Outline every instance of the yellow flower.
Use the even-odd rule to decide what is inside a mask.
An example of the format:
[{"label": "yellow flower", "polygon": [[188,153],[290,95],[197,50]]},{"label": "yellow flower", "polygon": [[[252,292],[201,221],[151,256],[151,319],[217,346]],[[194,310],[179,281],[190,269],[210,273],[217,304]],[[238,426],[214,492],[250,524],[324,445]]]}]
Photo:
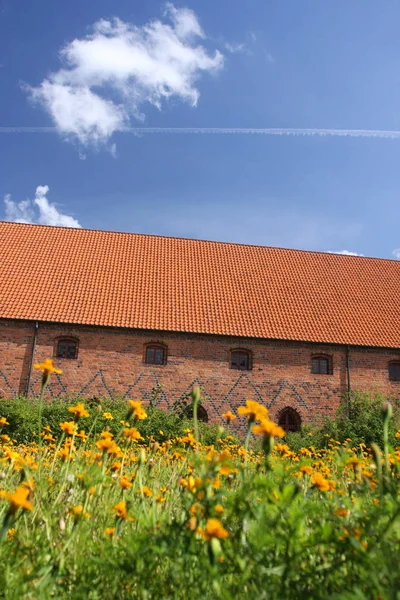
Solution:
[{"label": "yellow flower", "polygon": [[265,437],[278,437],[283,438],[286,432],[282,428],[271,421],[267,418],[261,418],[261,425],[255,425],[253,428],[253,433],[257,435],[262,435]]},{"label": "yellow flower", "polygon": [[114,440],[110,437],[108,438],[102,439],[96,442],[96,446],[104,453],[106,452],[111,455],[113,454],[115,455],[119,454],[120,451],[120,447],[118,446]]},{"label": "yellow flower", "polygon": [[14,513],[21,507],[27,510],[32,510],[33,506],[31,502],[27,500],[30,493],[30,491],[27,487],[19,486],[14,493],[5,492],[2,494],[5,498],[9,500],[11,504],[10,509],[11,512]]},{"label": "yellow flower", "polygon": [[214,508],[214,511],[218,514],[223,514],[224,512],[224,508],[221,504],[217,504]]},{"label": "yellow flower", "polygon": [[300,472],[303,474],[311,475],[313,471],[313,468],[311,466],[305,465],[300,468]]},{"label": "yellow flower", "polygon": [[76,505],[78,506],[74,506],[70,507],[70,512],[71,516],[78,517],[82,516],[83,512],[83,506],[81,505]]},{"label": "yellow flower", "polygon": [[312,475],[311,480],[312,486],[318,488],[320,492],[321,491],[330,491],[335,489],[336,485],[335,481],[325,479],[322,474],[317,472]]},{"label": "yellow flower", "polygon": [[75,422],[71,421],[73,422],[63,422],[59,424],[60,428],[67,434],[72,436],[75,430]]},{"label": "yellow flower", "polygon": [[125,476],[122,476],[119,482],[120,486],[124,489],[127,489],[132,487],[133,485],[130,481],[128,477],[124,475]]},{"label": "yellow flower", "polygon": [[6,419],[5,417],[1,417],[0,420],[0,428],[1,428],[6,425],[10,425],[9,424]]},{"label": "yellow flower", "polygon": [[257,402],[250,400],[246,400],[246,406],[240,406],[237,411],[239,415],[248,417],[249,422],[253,422],[260,419],[268,417],[268,409]]},{"label": "yellow flower", "polygon": [[42,363],[34,364],[33,367],[38,370],[40,370],[44,373],[50,374],[51,373],[62,374],[62,370],[55,368],[54,365],[53,361],[51,359],[47,359]]},{"label": "yellow flower", "polygon": [[137,494],[143,493],[143,495],[147,497],[151,497],[153,496],[153,492],[150,488],[145,485],[145,486],[142,487],[142,490],[138,490]]},{"label": "yellow flower", "polygon": [[131,428],[127,428],[123,429],[123,435],[127,438],[132,442],[137,441],[141,439],[143,439],[139,432],[136,428],[132,427]]},{"label": "yellow flower", "polygon": [[108,420],[112,420],[113,418],[112,414],[109,412],[104,412],[103,415],[104,418]]},{"label": "yellow flower", "polygon": [[111,537],[115,534],[116,530],[116,528],[114,527],[109,527],[105,528],[105,533]]},{"label": "yellow flower", "polygon": [[76,434],[76,437],[82,440],[82,441],[86,441],[88,437],[84,430],[81,430],[80,432]]},{"label": "yellow flower", "polygon": [[61,370],[54,367],[54,362],[50,359],[46,359],[43,363],[39,363],[32,365],[36,369],[42,371],[43,374],[42,379],[42,392],[48,381],[49,377],[51,373],[62,374]]},{"label": "yellow flower", "polygon": [[230,411],[225,412],[227,413],[222,414],[222,417],[225,418],[229,426],[229,423],[238,418]]},{"label": "yellow flower", "polygon": [[125,500],[121,500],[120,502],[113,507],[113,509],[115,512],[117,517],[121,519],[126,519],[128,514]]},{"label": "yellow flower", "polygon": [[142,405],[142,402],[138,400],[137,401],[133,400],[128,400],[129,408],[129,415],[133,415],[136,421],[137,420],[143,420],[147,418],[147,414]]},{"label": "yellow flower", "polygon": [[213,538],[223,539],[229,537],[229,532],[223,527],[221,523],[218,519],[210,518],[207,522],[206,529],[198,528],[197,531],[206,541],[210,541]]},{"label": "yellow flower", "polygon": [[15,528],[12,528],[7,531],[7,537],[10,541],[12,539],[15,533]]},{"label": "yellow flower", "polygon": [[77,420],[82,417],[89,417],[89,413],[86,410],[83,403],[79,403],[75,406],[71,407],[68,408],[69,412],[73,413],[75,416],[76,420]]}]

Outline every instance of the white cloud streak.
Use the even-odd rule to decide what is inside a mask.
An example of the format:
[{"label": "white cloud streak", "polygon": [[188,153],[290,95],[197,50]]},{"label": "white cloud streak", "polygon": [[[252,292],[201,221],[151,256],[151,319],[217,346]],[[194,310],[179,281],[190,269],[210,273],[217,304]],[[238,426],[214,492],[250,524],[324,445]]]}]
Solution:
[{"label": "white cloud streak", "polygon": [[395,259],[400,260],[400,248],[398,248],[393,250],[392,255],[393,255]]},{"label": "white cloud streak", "polygon": [[[193,134],[204,135],[249,135],[311,137],[341,137],[364,138],[387,139],[400,139],[400,130],[377,130],[355,129],[329,129],[295,128],[234,128],[200,127],[125,127],[122,133],[129,133],[137,135],[154,134]],[[59,131],[57,127],[40,127],[18,126],[1,126],[0,133],[56,133]]]},{"label": "white cloud streak", "polygon": [[340,251],[326,251],[327,253],[344,255],[349,256],[357,256],[362,257],[366,255],[362,254],[346,250],[342,250]]},{"label": "white cloud streak", "polygon": [[5,212],[6,220],[19,223],[33,224],[34,223],[45,225],[59,226],[77,228],[81,227],[78,221],[72,217],[59,212],[54,204],[50,203],[47,198],[49,187],[46,185],[36,187],[35,197],[33,201],[28,199],[18,202],[14,202],[8,193],[4,198]]},{"label": "white cloud streak", "polygon": [[24,86],[32,100],[42,105],[51,116],[57,132],[67,137],[78,139],[82,145],[99,145],[107,142],[114,132],[127,130],[131,117],[144,121],[143,107],[147,102],[159,109],[163,103],[174,96],[194,107],[198,104],[199,92],[195,84],[202,72],[215,73],[223,67],[223,56],[218,50],[211,54],[203,46],[196,43],[198,38],[204,39],[205,35],[194,12],[188,9],[178,9],[168,2],[164,16],[168,18],[169,22],[154,20],[140,27],[116,18],[110,20],[102,19],[95,23],[91,34],[81,39],[76,39],[66,45],[59,54],[64,67],[51,74],[37,87]]}]

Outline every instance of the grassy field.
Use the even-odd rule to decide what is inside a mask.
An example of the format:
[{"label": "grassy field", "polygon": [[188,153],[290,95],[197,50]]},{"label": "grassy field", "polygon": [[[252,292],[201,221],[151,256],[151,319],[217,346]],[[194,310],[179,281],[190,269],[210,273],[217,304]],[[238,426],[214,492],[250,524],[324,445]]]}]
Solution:
[{"label": "grassy field", "polygon": [[[191,428],[172,438],[166,430],[145,439],[138,431],[147,419],[146,408],[138,401],[126,401],[124,418],[100,407],[87,409],[83,404],[69,405],[70,419],[43,428],[41,403],[34,442],[14,441],[7,431],[11,426],[5,417],[0,418],[0,598],[25,598],[289,598],[400,599],[400,572],[397,564],[400,550],[400,449],[388,447],[387,433],[391,410],[388,404],[382,414],[384,434],[382,448],[328,440],[324,450],[304,446],[294,453],[281,437],[284,432],[269,420],[267,409],[250,400],[240,413],[248,419],[248,431],[260,438],[259,452],[248,448],[250,434],[243,446],[226,430],[235,415],[226,414],[225,431],[215,430],[214,443],[201,444],[196,417],[199,390],[193,390],[194,420]],[[52,369],[43,367],[45,386]]]}]

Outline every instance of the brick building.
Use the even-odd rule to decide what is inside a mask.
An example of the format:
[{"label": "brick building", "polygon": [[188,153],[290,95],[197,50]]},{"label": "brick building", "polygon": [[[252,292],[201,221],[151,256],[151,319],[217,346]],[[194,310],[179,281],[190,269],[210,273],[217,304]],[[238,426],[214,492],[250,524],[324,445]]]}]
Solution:
[{"label": "brick building", "polygon": [[114,396],[149,399],[152,392],[160,406],[167,409],[191,390],[197,381],[203,392],[203,418],[215,421],[228,409],[233,411],[249,397],[268,405],[272,417],[288,428],[297,428],[301,422],[317,420],[324,415],[333,416],[342,395],[349,389],[375,391],[396,397],[400,389],[400,261],[165,237],[0,222],[0,397],[39,394],[41,375],[32,370],[32,364],[51,356],[64,373],[53,378],[46,393],[50,396]]}]

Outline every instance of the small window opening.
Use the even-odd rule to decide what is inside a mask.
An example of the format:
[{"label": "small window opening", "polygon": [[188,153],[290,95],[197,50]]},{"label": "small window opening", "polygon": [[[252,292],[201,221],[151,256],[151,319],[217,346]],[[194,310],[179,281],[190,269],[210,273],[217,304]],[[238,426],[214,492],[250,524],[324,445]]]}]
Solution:
[{"label": "small window opening", "polygon": [[76,340],[66,339],[59,339],[57,346],[57,358],[76,359],[78,354],[78,344]]},{"label": "small window opening", "polygon": [[166,363],[166,350],[163,346],[155,345],[150,345],[152,346],[147,346],[145,356],[145,362],[148,364],[158,365],[162,365]]},{"label": "small window opening", "polygon": [[330,374],[332,373],[331,362],[329,358],[327,357],[316,357],[312,358],[312,374]]},{"label": "small window opening", "polygon": [[296,432],[300,431],[301,427],[301,418],[299,414],[293,408],[287,407],[280,413],[279,420],[279,425],[287,432]]},{"label": "small window opening", "polygon": [[389,379],[392,381],[400,381],[400,362],[393,362],[389,364]]},{"label": "small window opening", "polygon": [[251,359],[250,361],[251,356],[250,352],[245,350],[240,350],[236,351],[232,351],[231,356],[231,368],[241,370],[251,370]]}]

